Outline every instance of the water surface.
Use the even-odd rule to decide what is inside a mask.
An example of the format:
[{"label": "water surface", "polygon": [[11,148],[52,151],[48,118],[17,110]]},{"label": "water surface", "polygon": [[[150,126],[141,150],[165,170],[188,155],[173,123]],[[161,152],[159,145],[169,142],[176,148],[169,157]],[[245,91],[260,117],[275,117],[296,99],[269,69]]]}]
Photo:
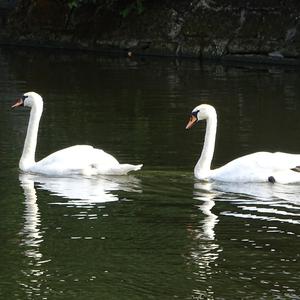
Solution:
[{"label": "water surface", "polygon": [[[206,124],[199,124],[187,132],[184,128],[191,110],[200,103],[210,103],[216,107],[219,121],[214,166],[219,166],[238,156],[260,150],[300,153],[299,131],[300,85],[298,70],[244,65],[203,64],[193,60],[178,61],[165,59],[105,57],[94,54],[8,48],[0,50],[0,100],[1,213],[0,232],[2,267],[0,273],[0,299],[128,299],[300,299],[300,257],[300,185],[203,183],[195,181],[192,171],[201,151]],[[25,109],[11,111],[10,107],[16,97],[29,90],[38,91],[44,98],[44,112],[40,126],[37,154],[38,159],[58,149],[75,144],[92,144],[116,156],[120,162],[144,164],[143,171],[122,177],[78,178],[53,178],[19,173],[18,163],[26,133],[29,111]]]}]

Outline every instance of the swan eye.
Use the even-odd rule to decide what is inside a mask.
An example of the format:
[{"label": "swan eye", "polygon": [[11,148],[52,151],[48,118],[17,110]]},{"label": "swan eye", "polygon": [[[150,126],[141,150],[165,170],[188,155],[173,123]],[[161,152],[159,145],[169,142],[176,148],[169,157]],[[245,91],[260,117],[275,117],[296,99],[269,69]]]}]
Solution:
[{"label": "swan eye", "polygon": [[29,97],[27,95],[23,95],[21,99],[23,100],[21,101],[25,101],[26,97],[27,98]]},{"label": "swan eye", "polygon": [[198,116],[199,110],[192,112],[192,116],[194,116],[198,121]]}]

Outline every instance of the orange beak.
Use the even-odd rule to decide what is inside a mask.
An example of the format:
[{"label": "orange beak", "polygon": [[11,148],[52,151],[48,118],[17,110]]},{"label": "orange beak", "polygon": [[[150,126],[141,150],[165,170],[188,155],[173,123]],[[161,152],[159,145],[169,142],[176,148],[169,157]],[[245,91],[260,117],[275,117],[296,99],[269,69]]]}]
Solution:
[{"label": "orange beak", "polygon": [[21,98],[17,100],[15,104],[10,107],[13,108],[21,106],[25,103],[23,101]]},{"label": "orange beak", "polygon": [[186,129],[190,129],[192,126],[196,124],[197,120],[197,118],[193,115],[191,115],[190,119],[187,125],[186,124]]}]

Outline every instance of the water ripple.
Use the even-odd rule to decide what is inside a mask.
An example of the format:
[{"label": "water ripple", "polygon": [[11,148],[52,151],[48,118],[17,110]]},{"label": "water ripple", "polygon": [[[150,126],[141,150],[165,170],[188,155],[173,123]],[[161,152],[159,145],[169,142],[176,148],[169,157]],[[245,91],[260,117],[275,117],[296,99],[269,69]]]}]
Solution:
[{"label": "water ripple", "polygon": [[234,205],[230,207],[234,210],[225,210],[220,213],[225,216],[230,216],[247,219],[256,219],[270,221],[283,222],[293,224],[300,224],[300,185],[278,185],[255,183],[240,184],[236,183],[219,183],[221,182],[205,183],[199,182],[195,183],[195,190],[204,190],[214,195],[213,197],[215,201],[222,202],[228,202]]}]

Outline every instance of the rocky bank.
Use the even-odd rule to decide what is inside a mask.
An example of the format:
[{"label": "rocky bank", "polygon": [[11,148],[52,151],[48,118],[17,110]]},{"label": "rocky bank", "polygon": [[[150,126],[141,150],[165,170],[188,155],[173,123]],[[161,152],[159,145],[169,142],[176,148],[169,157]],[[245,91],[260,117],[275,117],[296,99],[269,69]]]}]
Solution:
[{"label": "rocky bank", "polygon": [[222,59],[245,60],[259,62],[267,62],[299,64],[300,52],[300,2],[296,0],[238,0],[148,1],[144,0],[142,11],[132,10],[125,16],[121,14],[119,9],[105,6],[102,1],[97,1],[93,4],[88,4],[72,7],[64,1],[46,0],[16,0],[14,1],[0,1],[0,14],[1,20],[0,41],[2,45],[6,44],[40,46],[83,49],[118,53],[144,55],[163,55],[167,56]]}]

